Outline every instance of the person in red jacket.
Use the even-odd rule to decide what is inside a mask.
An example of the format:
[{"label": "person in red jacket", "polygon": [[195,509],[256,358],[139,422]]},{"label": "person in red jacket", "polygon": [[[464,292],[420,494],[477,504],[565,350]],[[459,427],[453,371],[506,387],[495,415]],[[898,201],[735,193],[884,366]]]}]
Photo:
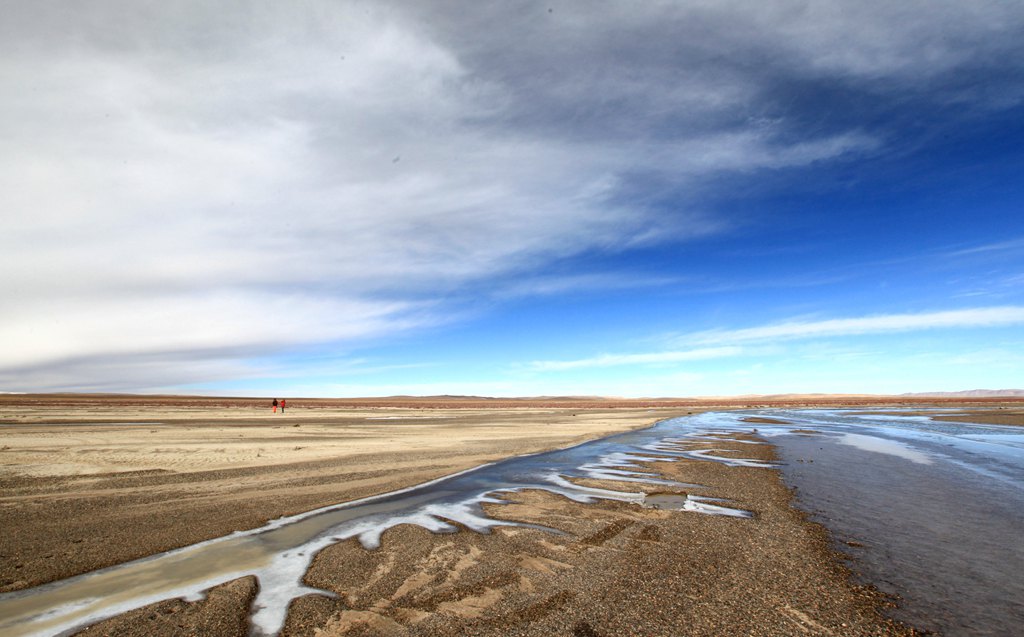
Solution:
[{"label": "person in red jacket", "polygon": [[285,411],[286,403],[286,399],[281,398],[280,405],[282,415]]}]

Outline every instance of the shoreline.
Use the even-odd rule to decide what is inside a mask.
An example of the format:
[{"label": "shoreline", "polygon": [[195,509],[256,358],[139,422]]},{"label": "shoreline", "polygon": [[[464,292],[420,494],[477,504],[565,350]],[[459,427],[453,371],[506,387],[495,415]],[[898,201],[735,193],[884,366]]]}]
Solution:
[{"label": "shoreline", "polygon": [[[779,603],[764,600],[754,608],[744,601],[745,613],[775,627],[775,634],[822,632],[821,626],[841,634],[914,634],[913,630],[886,619],[882,613],[888,601],[874,589],[855,584],[842,552],[837,551],[827,530],[812,520],[796,506],[794,493],[783,483],[781,473],[775,469],[729,468],[725,474],[720,466],[707,462],[651,463],[655,471],[682,481],[716,481],[726,491],[709,494],[746,502],[760,520],[767,516],[776,521],[788,518],[783,534],[800,537],[801,546],[775,546],[758,552],[750,538],[757,526],[729,528],[737,523],[690,514],[651,510],[629,511],[623,503],[577,504],[543,493],[523,492],[514,505],[486,505],[493,516],[527,521],[568,531],[570,539],[546,537],[529,539],[525,530],[499,529],[489,536],[480,536],[465,529],[453,536],[434,536],[419,528],[399,528],[385,533],[383,547],[371,553],[345,542],[321,551],[306,575],[307,580],[341,595],[336,599],[314,596],[296,601],[291,609],[284,635],[313,634],[314,628],[330,628],[332,634],[457,634],[471,626],[480,634],[605,634],[599,626],[616,622],[573,592],[575,584],[559,581],[582,576],[608,582],[617,593],[605,593],[611,606],[640,603],[628,593],[645,583],[616,580],[614,565],[602,552],[628,554],[629,560],[666,567],[659,562],[677,560],[691,569],[699,566],[729,574],[738,587],[747,580],[759,582]],[[225,488],[225,481],[251,481],[259,491],[269,467],[222,469],[183,474],[142,472],[64,475],[32,493],[16,495],[23,502],[42,501],[54,506],[84,493],[96,503],[96,493],[116,491],[117,495],[106,494],[107,509],[144,508],[146,521],[128,534],[131,542],[84,552],[87,559],[47,570],[45,559],[81,552],[85,539],[79,542],[59,527],[47,542],[39,542],[40,517],[29,515],[27,527],[36,530],[35,548],[22,543],[21,570],[28,568],[51,576],[47,581],[64,578],[69,566],[82,572],[96,569],[82,566],[100,563],[106,566],[162,552],[149,548],[168,537],[155,532],[168,523],[178,541],[175,548],[239,530],[239,518],[266,520],[318,508],[307,503],[337,504],[340,490],[358,495],[342,498],[347,501],[428,481],[456,471],[445,470],[456,465],[468,470],[467,462],[488,454],[479,450],[475,453],[433,454],[396,477],[387,468],[356,477],[350,472],[331,472],[322,462],[310,461],[302,467],[276,471],[287,475],[269,496],[248,504],[243,516],[211,515],[210,491]],[[81,634],[98,634],[109,629],[121,634],[173,634],[185,624],[208,634],[245,634],[243,621],[257,584],[249,577],[216,587],[204,602],[170,600],[101,622]],[[679,610],[702,620],[704,628],[728,631],[728,626],[711,617],[741,600],[724,590],[704,599],[700,584],[682,570],[668,577],[668,590],[644,589],[648,597],[680,595],[697,606]],[[563,443],[556,445],[546,438],[548,446],[501,454],[496,459],[573,445],[620,431],[645,427],[663,419],[694,412],[692,408],[680,413],[654,413],[644,410],[624,426],[625,410],[614,410],[619,418],[605,434],[580,436],[572,419],[580,419],[585,410],[576,410],[577,415],[560,412]],[[472,586],[445,581],[409,580],[417,573],[429,572],[443,563],[451,570],[466,562],[464,577],[472,579],[476,570],[493,573]],[[801,583],[814,582],[799,601],[789,599],[786,592],[773,589],[771,582],[795,567]],[[509,624],[512,618],[543,602],[551,606],[537,621],[555,633],[529,632],[532,628]],[[514,432],[531,425],[549,428],[552,411],[513,418]],[[665,543],[664,537],[688,537],[690,552],[704,553],[698,564]],[[429,421],[412,418],[370,421],[374,427],[422,427]],[[492,410],[472,421],[462,409],[459,416],[451,418],[463,428],[481,427],[480,418],[493,424],[497,412]],[[197,489],[200,495],[189,500],[188,513],[182,521],[182,507],[165,504],[154,494],[161,492],[165,502]],[[124,527],[124,520],[98,515],[92,506],[93,528]],[[522,555],[539,557],[536,563],[530,560],[510,563],[500,542],[510,542]],[[711,545],[708,538],[722,536],[744,548],[738,552]],[[378,459],[381,463],[400,462],[411,450],[395,450]],[[564,614],[580,617],[572,626],[554,626],[552,617]],[[327,415],[316,419],[323,427],[345,428],[345,423],[332,423]],[[425,600],[426,590],[451,588],[451,592]],[[12,498],[2,498],[4,518],[10,518]],[[10,587],[12,574],[3,573],[6,590],[26,589],[26,585]],[[174,629],[153,621],[165,616],[175,618]],[[182,539],[195,536],[193,528],[201,528],[207,535],[193,542]],[[131,497],[131,490],[149,492],[149,500]],[[352,564],[362,566],[345,576],[335,574]],[[765,445],[756,448],[775,458],[774,447]],[[753,503],[760,499],[771,504],[759,512]],[[796,552],[800,566],[780,566],[793,560],[791,554]],[[750,452],[752,445],[732,445],[736,451]],[[236,491],[228,498],[235,503],[246,502]],[[12,555],[12,543],[5,539],[4,556]],[[436,427],[455,424],[440,420],[430,426],[436,434]],[[416,564],[420,570],[403,574],[402,568]],[[214,500],[212,509],[223,508],[224,497]],[[635,620],[646,626],[652,621],[633,614]],[[5,473],[0,476],[5,483],[18,481]],[[669,632],[663,634],[712,634],[696,630],[688,633]],[[374,575],[389,563],[387,576]],[[767,481],[760,477],[766,470],[775,477]],[[759,488],[765,492],[757,498],[749,495]],[[596,546],[592,538],[610,536]],[[224,428],[224,423],[213,423],[206,428]],[[18,429],[38,427],[43,425],[16,425]],[[267,515],[282,508],[288,511],[279,515]],[[746,559],[744,569],[732,564]],[[523,448],[522,436],[517,438],[517,448]],[[37,478],[22,477],[29,482],[39,483]],[[504,573],[494,580],[495,568]],[[15,562],[4,559],[5,569]],[[81,434],[80,425],[71,434]],[[288,498],[284,508],[279,499]]]}]

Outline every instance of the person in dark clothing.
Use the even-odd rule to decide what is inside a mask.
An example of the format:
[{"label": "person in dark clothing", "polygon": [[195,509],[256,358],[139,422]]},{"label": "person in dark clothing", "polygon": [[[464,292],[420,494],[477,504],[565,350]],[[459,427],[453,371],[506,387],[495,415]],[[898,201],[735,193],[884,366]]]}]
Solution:
[{"label": "person in dark clothing", "polygon": [[277,413],[278,404],[279,404],[277,399],[275,398],[272,403],[272,407],[273,413]]}]

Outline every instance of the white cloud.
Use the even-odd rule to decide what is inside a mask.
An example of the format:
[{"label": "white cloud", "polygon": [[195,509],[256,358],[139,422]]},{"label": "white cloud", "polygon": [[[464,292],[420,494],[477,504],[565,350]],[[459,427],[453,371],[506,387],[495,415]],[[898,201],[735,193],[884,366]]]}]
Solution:
[{"label": "white cloud", "polygon": [[[1013,343],[1012,348],[996,347],[962,353],[947,357],[940,363],[947,365],[983,367],[1015,371],[1024,369],[1024,357],[1020,343]],[[1012,379],[1007,377],[1007,382],[1013,383]]]},{"label": "white cloud", "polygon": [[[808,3],[793,0],[760,4],[751,10],[746,33],[761,41],[768,38],[781,40],[796,60],[826,72],[838,72],[871,79],[887,76],[913,82],[925,81],[962,64],[972,64],[976,58],[1006,45],[1021,24],[1021,8],[1010,3],[989,1],[964,4],[955,0],[932,2],[839,1]],[[724,6],[716,2],[724,13],[746,3],[729,3]]]},{"label": "white cloud", "polygon": [[239,348],[255,351],[269,347],[268,354],[279,348],[304,342],[364,338],[407,327],[396,315],[409,314],[412,308],[396,304],[370,303],[293,294],[218,293],[205,295],[159,296],[153,298],[107,299],[88,304],[57,300],[25,310],[13,308],[0,324],[0,342],[5,342],[4,366],[27,366],[37,363],[49,364],[62,359],[77,359],[103,355],[124,356],[142,352],[166,352]]},{"label": "white cloud", "polygon": [[1019,237],[1009,240],[991,243],[960,249],[948,251],[942,256],[951,257],[958,257],[976,255],[984,255],[993,253],[1016,252],[1024,249],[1024,238]]},{"label": "white cloud", "polygon": [[[1,370],[16,383],[45,371],[48,386],[73,387],[132,378],[132,361],[165,357],[168,378],[186,377],[190,364],[218,375],[214,351],[272,352],[299,344],[368,339],[446,320],[430,302],[497,276],[534,278],[552,261],[595,251],[617,251],[722,232],[732,224],[703,210],[685,194],[721,174],[793,167],[871,152],[885,140],[858,127],[793,137],[791,121],[751,118],[752,107],[771,87],[757,60],[766,59],[779,75],[822,71],[865,76],[928,77],[966,62],[969,45],[997,52],[1021,16],[1005,4],[920,6],[910,35],[898,19],[911,10],[847,5],[678,3],[547,8],[414,6],[379,3],[304,3],[302,8],[244,4],[102,2],[52,11],[37,3],[5,3],[0,36],[0,189],[4,194],[0,295],[11,307],[0,314]],[[637,174],[669,182],[679,198],[672,214],[657,213],[641,199],[621,197]],[[246,364],[227,358],[232,375]],[[194,358],[165,356],[170,352],[197,352]],[[159,383],[155,364],[145,383]]]},{"label": "white cloud", "polygon": [[857,335],[934,329],[995,327],[1024,324],[1024,307],[1014,306],[1003,306],[921,313],[896,314],[808,321],[793,321],[755,327],[731,330],[712,330],[673,337],[672,342],[707,345],[731,344]]},{"label": "white cloud", "polygon": [[[1024,324],[1024,307],[1006,306],[912,314],[898,314],[810,321],[794,321],[742,329],[705,331],[672,337],[670,341],[676,345],[703,345],[691,349],[641,353],[605,354],[575,360],[541,360],[526,363],[524,368],[537,372],[557,372],[581,369],[621,366],[658,365],[736,357],[777,356],[783,352],[772,345],[779,342],[884,333],[957,328],[986,328]],[[833,361],[871,358],[866,354],[844,348],[817,347],[803,353],[801,357]]]},{"label": "white cloud", "polygon": [[667,364],[737,356],[743,353],[742,347],[715,347],[689,350],[646,353],[620,354],[603,354],[598,356],[582,359],[559,361],[532,361],[528,366],[531,370],[540,371],[561,371],[573,369],[633,365]]},{"label": "white cloud", "polygon": [[599,291],[603,292],[650,287],[662,287],[680,283],[680,279],[669,277],[660,277],[629,273],[591,273],[593,274],[554,275],[520,278],[496,289],[495,296],[502,298],[533,297]]}]

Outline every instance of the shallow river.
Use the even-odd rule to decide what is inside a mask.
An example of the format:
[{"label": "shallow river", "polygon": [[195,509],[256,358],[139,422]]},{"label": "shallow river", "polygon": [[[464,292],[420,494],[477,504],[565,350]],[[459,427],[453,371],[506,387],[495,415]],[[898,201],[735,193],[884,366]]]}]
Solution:
[{"label": "shallow river", "polygon": [[[851,559],[851,566],[879,589],[903,599],[893,616],[910,624],[945,635],[1024,635],[1024,428],[934,421],[925,417],[858,415],[854,412],[802,410],[761,414],[795,423],[784,427],[758,424],[759,431],[777,445],[784,461],[783,476],[787,483],[797,488],[798,504],[830,529]],[[794,427],[820,431],[820,435],[792,434]]]},{"label": "shallow river", "polygon": [[[247,575],[256,575],[261,583],[252,618],[254,634],[275,634],[282,626],[289,601],[315,591],[300,582],[314,555],[329,544],[355,537],[369,549],[376,547],[384,530],[408,522],[440,533],[457,531],[453,521],[478,532],[516,523],[487,517],[481,503],[504,504],[503,493],[540,488],[581,502],[609,499],[715,515],[749,516],[708,493],[658,501],[634,490],[665,491],[665,486],[704,493],[699,486],[664,481],[638,463],[686,458],[735,466],[768,466],[731,452],[689,448],[691,443],[707,442],[707,434],[757,431],[780,447],[784,478],[798,489],[799,500],[842,540],[865,545],[851,550],[855,568],[882,589],[906,599],[898,615],[916,625],[954,635],[1012,634],[1024,620],[1024,428],[932,423],[927,418],[866,416],[838,410],[709,413],[666,421],[645,430],[622,434],[566,449],[506,460],[405,490],[280,519],[256,529],[32,589],[0,595],[0,635],[56,635],[127,610],[172,597],[200,599],[207,588]],[[623,491],[588,488],[573,482],[581,477],[630,483]],[[792,422],[781,426],[743,421],[753,414]]]}]

